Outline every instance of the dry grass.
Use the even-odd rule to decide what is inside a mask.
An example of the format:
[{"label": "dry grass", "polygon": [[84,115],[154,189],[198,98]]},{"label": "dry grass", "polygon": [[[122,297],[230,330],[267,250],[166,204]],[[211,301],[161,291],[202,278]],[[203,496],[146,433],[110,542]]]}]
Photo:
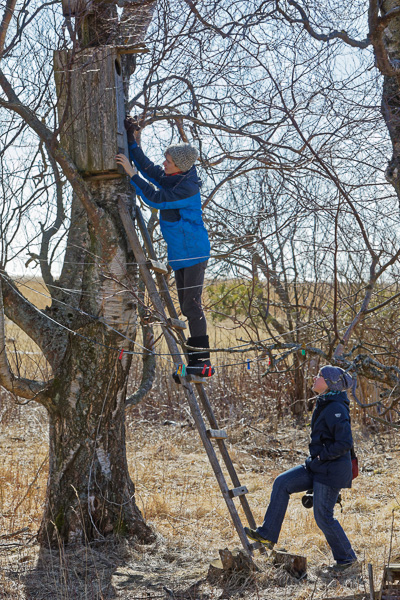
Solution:
[{"label": "dry grass", "polygon": [[[217,557],[219,548],[235,548],[240,544],[197,433],[193,427],[182,391],[172,383],[167,367],[162,363],[153,390],[142,404],[129,413],[127,421],[127,449],[130,472],[136,486],[136,502],[160,536],[151,548],[125,542],[61,550],[57,553],[40,551],[35,541],[44,502],[47,472],[47,418],[44,410],[33,405],[19,407],[4,393],[0,399],[0,451],[2,458],[0,466],[0,599],[100,600],[107,598],[168,598],[162,587],[188,592],[181,598],[214,599],[221,597],[221,589],[203,582],[196,596],[189,586],[205,577],[210,561]],[[264,381],[256,369],[249,373],[241,366],[221,372],[208,386],[220,427],[228,429],[230,452],[241,481],[249,490],[249,502],[258,523],[263,517],[274,477],[288,467],[301,463],[307,447],[308,428],[292,424],[281,402],[284,389],[281,381]],[[343,514],[338,508],[337,514],[364,565],[372,562],[378,583],[392,545],[392,560],[400,552],[400,467],[399,432],[374,432],[355,424],[356,445],[363,471],[351,490],[345,490]],[[364,588],[360,582],[351,580],[328,586],[314,576],[316,567],[331,560],[330,551],[312,516],[301,504],[301,494],[296,494],[291,500],[278,545],[290,551],[308,556],[309,580],[299,583],[272,567],[264,557],[256,558],[261,571],[247,581],[225,586],[225,593],[254,600],[287,598],[301,600],[345,595]],[[140,378],[140,365],[132,377],[131,387],[135,388]],[[215,343],[221,345],[224,330],[214,330]],[[22,362],[19,366],[31,374],[32,365]],[[18,342],[23,352],[27,341],[22,335]],[[47,365],[34,364],[33,369],[45,369]]]},{"label": "dry grass", "polygon": [[[209,562],[217,556],[219,548],[233,548],[240,545],[196,431],[188,425],[162,425],[168,410],[155,423],[148,423],[140,409],[129,416],[127,446],[130,471],[136,486],[136,500],[146,519],[153,524],[159,535],[158,543],[150,547],[111,545],[66,551],[61,555],[46,553],[40,555],[33,537],[39,525],[46,484],[46,418],[41,410],[32,406],[14,408],[3,400],[2,432],[0,439],[0,448],[3,459],[0,474],[0,581],[3,586],[0,598],[79,598],[139,597],[146,590],[155,597],[163,593],[163,587],[182,589],[205,577]],[[392,556],[398,553],[400,524],[398,472],[400,468],[399,437],[396,433],[373,435],[356,430],[357,443],[364,471],[356,481],[353,489],[344,491],[344,509],[338,516],[363,563],[372,563],[378,581],[389,554],[389,548],[392,534]],[[253,431],[245,423],[227,426],[232,441],[231,454],[241,481],[249,488],[249,501],[258,523],[262,518],[274,477],[283,470],[301,461],[301,453],[307,446],[307,428],[294,430],[288,422],[282,422],[278,432],[269,432],[269,424],[267,420],[256,425],[265,435]],[[332,590],[312,576],[316,567],[331,560],[330,552],[309,511],[301,506],[301,494],[296,494],[291,500],[279,543],[289,551],[307,556],[311,581],[300,584],[272,568],[263,557],[256,559],[262,571],[244,586],[237,587],[234,594],[250,598],[320,598],[348,592],[360,583],[351,581]],[[197,598],[217,598],[222,591],[204,583]],[[5,537],[11,533],[28,528],[13,538]]]}]

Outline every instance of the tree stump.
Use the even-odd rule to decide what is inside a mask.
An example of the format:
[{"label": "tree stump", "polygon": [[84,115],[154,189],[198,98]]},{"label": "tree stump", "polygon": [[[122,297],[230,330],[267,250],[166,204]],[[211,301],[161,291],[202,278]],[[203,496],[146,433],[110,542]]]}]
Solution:
[{"label": "tree stump", "polygon": [[307,571],[307,558],[299,555],[290,554],[286,552],[280,551],[272,551],[271,556],[274,566],[278,567],[282,566],[289,574],[299,579],[306,575]]},{"label": "tree stump", "polygon": [[220,558],[213,561],[209,566],[207,581],[212,584],[220,583],[227,580],[235,574],[249,575],[259,569],[258,568],[249,555],[243,549],[235,549],[232,552],[226,548],[222,550],[219,550]]}]

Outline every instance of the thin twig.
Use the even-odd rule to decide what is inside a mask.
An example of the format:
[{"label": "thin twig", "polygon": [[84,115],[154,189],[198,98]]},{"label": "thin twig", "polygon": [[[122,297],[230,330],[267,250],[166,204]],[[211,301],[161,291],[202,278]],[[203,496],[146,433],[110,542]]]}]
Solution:
[{"label": "thin twig", "polygon": [[27,531],[29,531],[30,528],[29,527],[25,527],[23,528],[18,530],[14,532],[8,534],[4,534],[0,535],[0,539],[8,539],[14,537],[23,533]]},{"label": "thin twig", "polygon": [[39,467],[36,473],[34,478],[28,487],[28,488],[25,494],[14,509],[14,514],[22,504],[29,494],[32,487],[35,483],[36,482],[43,467],[48,460],[49,455],[47,454],[45,458]]}]

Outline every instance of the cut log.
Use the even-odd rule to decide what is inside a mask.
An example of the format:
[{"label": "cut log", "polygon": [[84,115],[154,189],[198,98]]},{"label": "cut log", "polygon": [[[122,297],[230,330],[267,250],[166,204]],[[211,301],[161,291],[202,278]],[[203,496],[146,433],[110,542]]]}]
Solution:
[{"label": "cut log", "polygon": [[380,595],[380,600],[400,600],[400,586],[398,582],[400,581],[400,563],[392,563],[384,567],[383,577]]},{"label": "cut log", "polygon": [[286,552],[278,551],[273,551],[271,555],[272,561],[275,566],[283,566],[288,573],[293,576],[299,579],[305,576],[307,572],[307,558],[299,555],[290,554]]},{"label": "cut log", "polygon": [[222,550],[219,550],[220,558],[213,561],[209,566],[207,581],[212,584],[219,583],[228,579],[234,574],[238,574],[239,573],[248,575],[258,570],[258,568],[255,564],[250,556],[242,549],[236,549],[231,551],[226,548]]},{"label": "cut log", "polygon": [[384,574],[384,580],[390,583],[393,583],[397,581],[400,581],[400,563],[391,563],[385,567]]},{"label": "cut log", "polygon": [[225,575],[222,562],[220,559],[216,559],[210,563],[207,576],[207,580],[210,584],[214,585],[220,583]]}]

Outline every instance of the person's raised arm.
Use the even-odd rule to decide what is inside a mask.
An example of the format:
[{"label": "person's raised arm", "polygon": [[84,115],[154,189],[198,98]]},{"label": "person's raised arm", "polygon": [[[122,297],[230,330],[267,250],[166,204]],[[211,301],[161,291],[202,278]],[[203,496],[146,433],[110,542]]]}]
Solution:
[{"label": "person's raised arm", "polygon": [[137,120],[131,117],[127,117],[124,122],[127,133],[129,149],[129,156],[131,160],[135,165],[139,172],[149,181],[158,187],[160,187],[160,183],[161,179],[165,174],[162,167],[154,164],[144,153],[137,143],[136,138],[138,130]]}]

